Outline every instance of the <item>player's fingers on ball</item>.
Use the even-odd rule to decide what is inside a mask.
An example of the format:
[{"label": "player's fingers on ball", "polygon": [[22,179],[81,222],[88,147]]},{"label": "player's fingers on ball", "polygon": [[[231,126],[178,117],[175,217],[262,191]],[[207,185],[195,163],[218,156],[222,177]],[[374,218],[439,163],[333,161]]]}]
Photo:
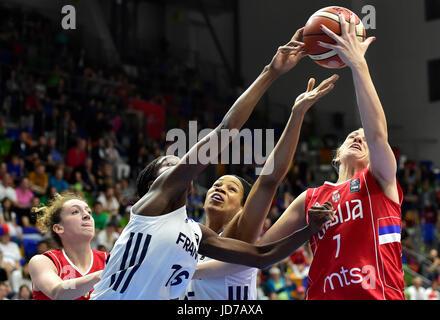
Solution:
[{"label": "player's fingers on ball", "polygon": [[350,13],[349,31],[350,34],[355,34],[355,28],[356,22],[355,15],[352,13]]},{"label": "player's fingers on ball", "polygon": [[315,43],[319,46],[330,49],[336,49],[337,47],[336,45],[332,44],[319,41],[318,41]]},{"label": "player's fingers on ball", "polygon": [[[327,35],[331,38],[335,40],[336,41],[338,41],[339,36],[337,35],[331,30],[324,25],[322,24],[321,23],[320,28],[326,35]],[[319,44],[319,41],[318,42]]]},{"label": "player's fingers on ball", "polygon": [[288,45],[294,46],[298,46],[303,47],[306,45],[304,43],[300,41],[293,40],[289,42]]},{"label": "player's fingers on ball", "polygon": [[293,41],[298,40],[299,40],[300,36],[303,34],[304,28],[303,26],[302,28],[298,29],[293,36],[291,40]]},{"label": "player's fingers on ball", "polygon": [[343,36],[347,34],[348,32],[348,24],[345,19],[345,15],[341,12],[339,12],[339,18],[341,29],[341,35]]},{"label": "player's fingers on ball", "polygon": [[313,90],[313,88],[315,84],[315,80],[314,78],[310,78],[308,82],[307,91],[307,92],[311,92],[309,91]]},{"label": "player's fingers on ball", "polygon": [[284,51],[282,52],[291,51],[295,50],[295,48],[287,45],[283,45],[285,46],[280,46],[278,49],[278,51]]}]

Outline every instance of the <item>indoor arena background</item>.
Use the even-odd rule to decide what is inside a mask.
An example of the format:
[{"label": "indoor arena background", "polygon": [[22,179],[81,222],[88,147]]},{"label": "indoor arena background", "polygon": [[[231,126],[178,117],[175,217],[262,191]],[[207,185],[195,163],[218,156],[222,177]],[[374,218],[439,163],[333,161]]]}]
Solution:
[{"label": "indoor arena background", "polygon": [[[20,249],[20,267],[13,271],[0,266],[1,298],[24,299],[29,297],[22,285],[32,289],[26,263],[34,254],[49,249],[48,236],[37,231],[30,207],[46,203],[55,192],[70,189],[83,192],[93,209],[97,229],[92,248],[109,251],[127,222],[130,205],[135,201],[135,182],[137,174],[150,161],[167,150],[166,132],[174,128],[187,129],[189,121],[197,121],[198,129],[214,128],[235,100],[252,82],[269,62],[278,47],[288,42],[296,30],[304,25],[310,15],[324,6],[338,5],[351,9],[362,19],[364,9],[374,9],[374,29],[367,29],[367,36],[377,36],[366,55],[371,73],[387,117],[390,143],[398,161],[398,179],[405,195],[402,207],[402,242],[407,298],[412,299],[410,286],[419,281],[424,288],[436,287],[439,279],[440,263],[438,248],[440,201],[440,148],[438,120],[440,116],[440,0],[374,0],[304,1],[272,0],[206,0],[192,1],[90,0],[64,1],[42,0],[1,0],[0,5],[0,167],[1,234],[7,233]],[[295,97],[306,89],[307,78],[314,76],[319,82],[335,72],[341,76],[333,92],[310,110],[306,116],[292,167],[279,189],[264,228],[269,228],[293,199],[308,187],[315,186],[336,176],[330,163],[336,148],[350,131],[361,127],[349,68],[334,71],[319,66],[306,57],[290,72],[277,81],[264,96],[244,128],[274,128],[276,137],[281,134]],[[307,273],[312,257],[307,245],[270,269],[260,271],[259,299],[303,299]],[[239,174],[254,182],[255,178],[253,165],[228,166],[212,165],[198,179],[188,199],[188,214],[197,221],[204,222],[203,195],[216,177],[227,172]],[[76,29],[64,30],[62,7],[72,5],[76,12]],[[40,188],[42,169],[49,186]],[[273,291],[274,283],[282,283],[283,290]],[[17,200],[15,192],[19,188],[22,194]]]}]

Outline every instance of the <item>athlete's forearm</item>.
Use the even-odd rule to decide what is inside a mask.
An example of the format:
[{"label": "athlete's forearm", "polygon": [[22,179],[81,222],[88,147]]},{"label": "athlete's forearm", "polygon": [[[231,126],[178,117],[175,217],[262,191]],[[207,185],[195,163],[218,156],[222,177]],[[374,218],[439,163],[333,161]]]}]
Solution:
[{"label": "athlete's forearm", "polygon": [[212,235],[208,238],[202,239],[199,249],[199,253],[218,260],[230,263],[245,265],[251,267],[264,268],[279,261],[288,256],[297,249],[311,237],[314,232],[309,225],[304,228],[291,234],[288,236],[278,241],[262,245],[254,245],[241,241]]},{"label": "athlete's forearm", "polygon": [[260,255],[261,264],[263,265],[258,268],[265,268],[285,258],[295,251],[300,247],[313,236],[315,232],[309,224],[307,226],[293,233],[286,237],[275,242],[270,243],[265,245],[258,246],[258,248]]},{"label": "athlete's forearm", "polygon": [[95,284],[99,282],[100,278],[101,270],[82,277],[73,279],[65,280],[61,281],[55,286],[49,296],[54,300],[74,300],[80,297],[89,293],[93,288]]},{"label": "athlete's forearm", "polygon": [[388,137],[387,124],[385,114],[376,90],[370,75],[367,63],[365,62],[352,69],[353,78],[356,94],[358,107],[363,128],[368,142],[373,142],[379,139],[387,141]]},{"label": "athlete's forearm", "polygon": [[366,62],[352,69],[354,84],[356,92],[358,107],[363,128],[369,150],[370,168],[371,172],[376,178],[383,189],[387,189],[386,185],[394,185],[397,166],[396,160],[388,141],[388,133],[386,117],[381,103],[370,75]]}]

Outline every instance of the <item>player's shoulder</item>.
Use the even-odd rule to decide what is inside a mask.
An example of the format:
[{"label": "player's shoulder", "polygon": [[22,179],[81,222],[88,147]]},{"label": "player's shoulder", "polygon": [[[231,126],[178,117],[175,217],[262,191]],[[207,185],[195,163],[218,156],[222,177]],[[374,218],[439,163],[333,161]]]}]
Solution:
[{"label": "player's shoulder", "polygon": [[47,267],[56,268],[54,257],[51,257],[48,253],[51,251],[46,251],[45,253],[39,254],[34,255],[29,261],[29,268],[32,269],[46,269]]}]

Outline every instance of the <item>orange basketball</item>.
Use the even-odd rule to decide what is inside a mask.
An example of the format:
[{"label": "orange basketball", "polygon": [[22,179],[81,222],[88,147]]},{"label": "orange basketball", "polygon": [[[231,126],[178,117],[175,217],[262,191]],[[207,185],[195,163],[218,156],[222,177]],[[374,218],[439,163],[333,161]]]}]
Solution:
[{"label": "orange basketball", "polygon": [[316,12],[308,19],[303,32],[303,41],[305,45],[305,49],[311,59],[318,64],[324,67],[334,69],[342,68],[346,66],[334,50],[322,47],[317,44],[318,41],[334,44],[336,43],[333,39],[326,35],[320,28],[321,25],[324,25],[338,35],[341,35],[341,29],[339,19],[339,13],[343,14],[346,21],[350,22],[350,14],[355,15],[356,27],[356,34],[359,41],[364,41],[366,38],[366,31],[362,22],[356,14],[345,8],[336,6],[332,6],[321,9]]}]

